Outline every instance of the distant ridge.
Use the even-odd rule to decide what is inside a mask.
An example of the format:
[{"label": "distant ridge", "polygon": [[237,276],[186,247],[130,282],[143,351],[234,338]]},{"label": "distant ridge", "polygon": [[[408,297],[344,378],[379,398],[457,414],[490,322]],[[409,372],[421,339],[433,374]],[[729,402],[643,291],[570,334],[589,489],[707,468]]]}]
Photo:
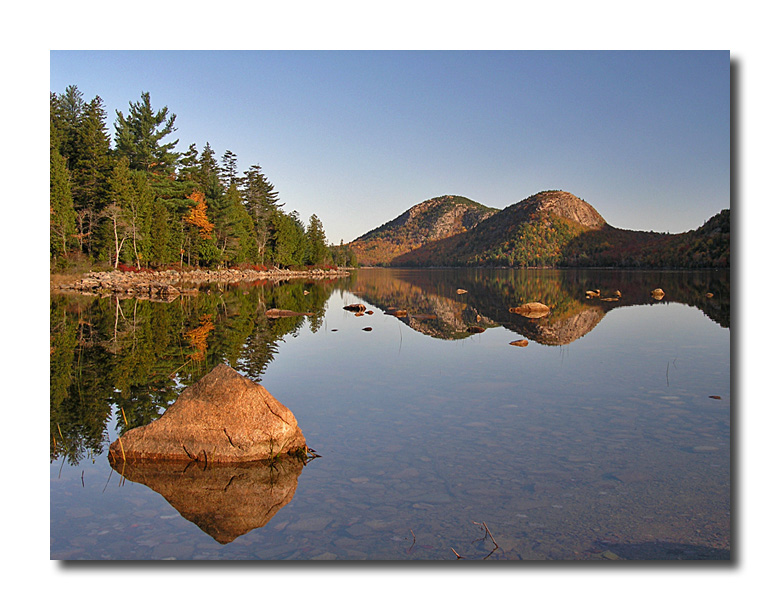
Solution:
[{"label": "distant ridge", "polygon": [[394,259],[429,242],[459,234],[471,229],[483,220],[498,212],[496,208],[490,208],[464,197],[451,195],[444,195],[418,203],[394,219],[370,231],[351,242],[349,246],[356,254],[359,263],[365,265],[375,265],[388,264]]},{"label": "distant ridge", "polygon": [[610,226],[594,207],[582,199],[566,191],[550,190],[538,193],[502,210],[487,207],[462,197],[443,196],[417,204],[395,219],[365,234],[350,244],[362,265],[422,266],[593,267],[694,268],[730,266],[730,215],[727,209],[714,216],[697,230],[679,234],[671,234],[620,229]]}]

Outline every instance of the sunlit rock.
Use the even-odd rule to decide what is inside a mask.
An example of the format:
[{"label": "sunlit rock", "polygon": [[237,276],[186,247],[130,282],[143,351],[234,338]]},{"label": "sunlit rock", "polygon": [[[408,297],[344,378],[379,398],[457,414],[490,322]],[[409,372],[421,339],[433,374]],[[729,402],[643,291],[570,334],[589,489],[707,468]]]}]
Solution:
[{"label": "sunlit rock", "polygon": [[665,295],[664,291],[660,288],[655,288],[651,293],[652,297],[657,300],[662,300]]},{"label": "sunlit rock", "polygon": [[212,462],[247,462],[272,459],[284,454],[306,455],[307,449],[306,441],[292,412],[278,401],[262,386],[241,375],[227,365],[220,364],[196,383],[184,390],[174,404],[156,421],[128,431],[110,445],[109,454],[113,459],[131,462],[146,460],[171,460]]}]

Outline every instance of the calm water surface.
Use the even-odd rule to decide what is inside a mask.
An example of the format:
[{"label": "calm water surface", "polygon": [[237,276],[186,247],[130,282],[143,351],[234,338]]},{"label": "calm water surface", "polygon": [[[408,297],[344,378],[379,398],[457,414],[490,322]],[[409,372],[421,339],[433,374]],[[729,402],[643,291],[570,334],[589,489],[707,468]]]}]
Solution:
[{"label": "calm water surface", "polygon": [[[51,295],[51,559],[193,559],[488,560],[728,559],[730,555],[730,324],[728,272],[687,272],[448,270],[362,270],[337,281],[202,287],[199,293],[167,303],[82,296]],[[309,444],[322,456],[304,465],[255,466],[240,472],[194,467],[184,472],[115,472],[107,462],[107,445],[126,429],[152,421],[186,388],[222,361],[259,382],[294,413]],[[530,300],[551,305],[551,315],[534,321],[508,310]],[[268,320],[263,312],[272,307],[311,312],[313,316]],[[586,298],[585,290],[621,291],[617,301]],[[356,316],[342,308],[363,302],[373,315]],[[658,302],[649,294],[659,286],[667,295]],[[396,308],[408,310],[404,317],[386,314]],[[525,348],[509,343],[526,338]]]}]

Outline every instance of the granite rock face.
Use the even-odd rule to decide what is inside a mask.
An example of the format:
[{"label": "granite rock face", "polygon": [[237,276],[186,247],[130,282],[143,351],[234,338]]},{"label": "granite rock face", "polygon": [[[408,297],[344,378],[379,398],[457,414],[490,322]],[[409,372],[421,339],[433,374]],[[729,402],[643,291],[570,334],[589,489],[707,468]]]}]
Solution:
[{"label": "granite rock face", "polygon": [[207,463],[239,463],[273,459],[286,454],[305,456],[307,449],[306,441],[292,412],[278,401],[262,386],[241,375],[227,365],[221,364],[183,392],[179,397],[158,420],[126,432],[109,447],[109,460],[131,462],[153,460],[197,461]]}]

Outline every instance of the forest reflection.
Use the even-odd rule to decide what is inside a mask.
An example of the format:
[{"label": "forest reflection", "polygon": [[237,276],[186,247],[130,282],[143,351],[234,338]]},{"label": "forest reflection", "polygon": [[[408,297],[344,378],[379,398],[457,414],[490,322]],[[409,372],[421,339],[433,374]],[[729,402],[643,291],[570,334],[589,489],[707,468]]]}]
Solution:
[{"label": "forest reflection", "polygon": [[[182,389],[194,383],[218,364],[224,362],[258,381],[278,351],[278,342],[287,335],[296,334],[305,324],[315,333],[322,324],[327,299],[336,287],[347,288],[349,278],[329,281],[242,284],[231,286],[211,285],[171,303],[155,302],[142,299],[53,294],[50,301],[50,456],[52,461],[63,458],[74,465],[84,458],[102,453],[108,439],[106,428],[112,417],[116,417],[118,433],[153,421],[177,398]],[[310,316],[268,318],[264,312],[272,308],[306,311]]]},{"label": "forest reflection", "polygon": [[[114,419],[117,433],[153,421],[177,398],[182,389],[194,383],[219,363],[226,363],[258,382],[278,352],[280,340],[307,327],[316,334],[323,325],[327,302],[334,290],[347,292],[384,311],[407,310],[400,320],[416,331],[437,339],[454,340],[469,338],[475,325],[485,328],[502,326],[534,342],[549,345],[566,345],[589,333],[613,308],[678,302],[697,308],[722,327],[730,326],[730,288],[728,271],[652,272],[597,270],[433,270],[365,269],[346,277],[323,281],[260,282],[252,284],[202,286],[199,290],[168,303],[129,298],[52,294],[50,300],[50,459],[76,463],[101,454],[107,445],[109,423]],[[550,306],[550,316],[531,320],[508,310],[534,300]],[[587,298],[586,291],[598,289],[604,295],[619,289],[621,297],[615,301]],[[269,317],[264,313],[271,308],[311,313],[307,316]],[[650,292],[660,286],[667,294],[661,302],[652,299]]]}]

